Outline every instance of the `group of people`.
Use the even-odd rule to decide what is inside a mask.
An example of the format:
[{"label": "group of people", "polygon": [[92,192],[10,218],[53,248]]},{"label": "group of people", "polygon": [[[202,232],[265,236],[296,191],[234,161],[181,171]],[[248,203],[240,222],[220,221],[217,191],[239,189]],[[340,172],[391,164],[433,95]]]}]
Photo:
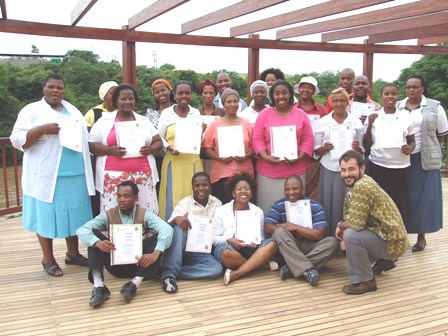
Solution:
[{"label": "group of people", "polygon": [[[88,111],[84,117],[74,106],[64,100],[65,81],[60,75],[52,74],[45,79],[42,100],[25,106],[19,114],[11,136],[14,147],[24,151],[22,183],[23,191],[23,226],[36,233],[43,252],[42,268],[51,276],[63,276],[53,253],[52,238],[65,238],[67,245],[65,263],[89,267],[89,279],[94,285],[90,305],[97,308],[111,295],[104,283],[103,266],[118,277],[133,277],[120,291],[126,303],[132,299],[143,279],[160,276],[163,289],[170,294],[178,291],[176,279],[215,278],[224,273],[223,281],[226,285],[255,269],[279,270],[281,278],[304,278],[315,287],[319,280],[318,270],[336,254],[339,248],[338,238],[347,256],[350,284],[342,288],[346,294],[360,294],[376,289],[375,276],[396,266],[395,262],[409,247],[407,233],[418,233],[412,252],[422,251],[426,245],[425,234],[442,228],[441,152],[440,143],[448,133],[447,117],[440,103],[426,97],[426,84],[421,76],[411,76],[406,83],[406,98],[398,103],[398,88],[389,83],[381,90],[382,106],[370,98],[370,82],[366,76],[356,76],[351,68],[341,71],[340,86],[331,93],[326,108],[312,99],[319,90],[315,77],[304,77],[293,88],[279,69],[266,69],[250,87],[252,102],[249,106],[240,97],[227,73],[219,73],[215,82],[207,78],[198,87],[203,103],[199,110],[190,105],[193,87],[186,81],[179,81],[173,86],[164,79],[157,79],[150,86],[158,105],[144,116],[137,114],[138,95],[133,85],[104,82],[98,91],[103,103]],[[127,224],[142,223],[144,229],[143,254],[135,264],[111,266],[109,254],[115,248],[105,233],[111,223]],[[191,224],[188,219],[189,214],[213,217],[215,227],[212,253],[185,252],[186,237]],[[175,147],[176,125],[181,119],[189,119],[203,126],[201,154],[180,153]],[[220,157],[218,129],[229,126],[242,126],[244,152],[240,156]],[[247,243],[236,238],[236,211],[253,210],[260,222],[260,241]],[[293,158],[277,157],[272,152],[272,127],[291,127],[297,143],[297,156]],[[144,144],[136,155],[129,155],[117,137],[121,122],[134,121],[140,125]],[[293,202],[311,197],[312,229],[286,220],[285,201]],[[336,125],[346,125],[350,128],[351,148],[340,157],[335,157],[330,128]],[[385,144],[381,121],[391,117],[402,132],[400,145]],[[80,138],[75,149],[64,146],[62,132]],[[372,110],[360,116],[352,114],[352,106],[360,103]],[[88,259],[79,253],[78,237],[88,249]]]}]

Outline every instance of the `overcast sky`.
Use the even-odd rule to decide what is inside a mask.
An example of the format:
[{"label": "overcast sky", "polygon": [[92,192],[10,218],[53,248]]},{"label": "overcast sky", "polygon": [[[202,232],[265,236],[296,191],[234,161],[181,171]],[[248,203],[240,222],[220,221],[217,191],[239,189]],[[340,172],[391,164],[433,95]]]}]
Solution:
[{"label": "overcast sky", "polygon": [[[137,65],[153,66],[155,53],[158,66],[167,63],[175,65],[177,69],[190,69],[202,73],[222,69],[243,73],[247,73],[247,49],[241,48],[206,47],[148,43],[136,43]],[[362,73],[362,53],[341,53],[271,50],[262,49],[260,53],[260,71],[269,67],[278,67],[287,74],[310,72],[337,71],[347,67],[353,68],[358,75]],[[39,48],[41,54],[52,54],[63,55],[69,50],[76,49],[89,50],[100,56],[101,60],[108,61],[114,58],[121,63],[122,42],[62,38],[0,33],[0,53],[30,53],[33,44]],[[10,19],[70,25],[70,14],[79,0],[6,0],[8,19]],[[155,1],[129,0],[99,0],[77,26],[97,27],[119,29],[128,23],[128,19]],[[180,33],[182,23],[237,2],[237,0],[191,0],[185,4],[141,26],[136,30],[170,33]],[[311,0],[305,1],[291,0],[272,8],[263,10],[220,24],[194,32],[193,34],[203,35],[228,36],[230,27],[323,2],[323,0]],[[407,55],[375,54],[373,79],[393,80],[397,78],[402,70],[420,58],[422,55]],[[260,32],[260,38],[273,39],[277,29]],[[374,6],[377,9],[412,2],[397,0],[385,5]],[[301,41],[320,41],[320,33],[300,38]],[[366,37],[341,41],[349,43],[359,43]],[[363,10],[353,11],[354,15]],[[408,44],[408,40],[400,44]],[[308,23],[319,21],[315,20]]]}]

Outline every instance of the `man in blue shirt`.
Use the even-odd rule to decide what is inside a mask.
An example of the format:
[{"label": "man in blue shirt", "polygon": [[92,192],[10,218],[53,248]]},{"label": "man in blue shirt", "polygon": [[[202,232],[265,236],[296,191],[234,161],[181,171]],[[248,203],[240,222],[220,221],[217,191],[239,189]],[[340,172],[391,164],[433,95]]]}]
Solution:
[{"label": "man in blue shirt", "polygon": [[266,235],[272,235],[276,241],[280,252],[286,261],[286,265],[282,266],[280,272],[280,276],[282,280],[291,277],[298,278],[302,276],[313,286],[317,286],[319,279],[318,269],[327,263],[334,255],[338,248],[338,243],[336,237],[325,237],[327,225],[323,207],[318,203],[310,199],[311,204],[312,228],[307,228],[301,225],[288,222],[285,207],[285,201],[294,202],[305,199],[304,194],[304,187],[299,176],[293,175],[285,179],[284,190],[285,197],[274,203],[267,215],[264,227]]},{"label": "man in blue shirt", "polygon": [[[117,193],[118,206],[102,213],[79,228],[77,234],[82,243],[88,248],[89,264],[89,272],[88,279],[94,286],[89,304],[93,307],[99,306],[109,298],[110,292],[104,283],[103,269],[104,267],[113,275],[117,277],[135,277],[121,288],[120,294],[127,303],[131,301],[143,279],[156,277],[160,267],[160,258],[163,253],[171,244],[173,231],[170,225],[152,212],[140,207],[136,204],[138,197],[138,186],[131,181],[124,181],[118,186]],[[142,256],[138,259],[136,264],[110,266],[110,254],[115,248],[114,244],[102,233],[109,230],[109,224],[138,224],[142,224],[143,234],[142,240],[143,250]]]}]

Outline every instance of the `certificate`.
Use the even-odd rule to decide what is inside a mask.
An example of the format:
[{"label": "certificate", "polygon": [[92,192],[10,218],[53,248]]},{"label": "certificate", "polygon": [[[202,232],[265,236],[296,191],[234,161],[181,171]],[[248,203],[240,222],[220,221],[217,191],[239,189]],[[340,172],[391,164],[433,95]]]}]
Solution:
[{"label": "certificate", "polygon": [[380,148],[400,148],[404,143],[403,135],[398,118],[398,116],[385,114],[378,117],[375,121],[375,128],[377,129],[376,136],[375,140]]},{"label": "certificate", "polygon": [[374,112],[375,110],[375,105],[372,103],[366,103],[352,102],[351,107],[351,113],[359,118],[359,117],[364,116],[366,116]]},{"label": "certificate", "polygon": [[287,201],[285,203],[286,216],[288,221],[294,224],[300,225],[306,228],[313,228],[312,220],[311,207],[311,200],[299,200],[295,202],[291,202]]},{"label": "certificate", "polygon": [[310,121],[312,129],[314,130],[312,131],[315,131],[317,122],[320,120],[320,115],[312,114],[307,114],[308,117]]},{"label": "certificate", "polygon": [[201,119],[203,123],[204,124],[209,125],[219,118],[219,116],[215,115],[201,115]]},{"label": "certificate", "polygon": [[290,160],[297,159],[298,157],[298,151],[296,129],[296,125],[291,125],[289,126],[278,126],[270,128],[271,136],[271,155],[282,159],[286,158]]},{"label": "certificate", "polygon": [[188,232],[185,251],[190,252],[211,253],[213,236],[214,228],[214,218],[210,217],[194,215],[188,215],[188,219],[191,225],[191,228]]},{"label": "certificate", "polygon": [[59,114],[58,123],[60,128],[59,135],[59,139],[61,146],[65,147],[78,152],[82,152],[82,125],[81,120],[71,116],[67,115]]},{"label": "certificate", "polygon": [[183,118],[179,118],[176,123],[174,147],[177,150],[181,153],[198,154],[200,153],[201,146],[202,128],[202,122],[200,118],[191,119]]},{"label": "certificate", "polygon": [[114,245],[116,249],[111,252],[111,265],[136,264],[138,259],[142,256],[142,224],[110,224],[109,228],[110,232],[110,240]]},{"label": "certificate", "polygon": [[244,141],[242,125],[238,125],[236,126],[227,126],[217,127],[218,144],[219,152],[219,157],[222,158],[238,156],[245,156]]},{"label": "certificate", "polygon": [[339,124],[337,125],[330,125],[329,134],[330,142],[334,145],[334,149],[330,151],[331,159],[339,159],[344,153],[352,148],[353,137],[352,132],[352,124]]},{"label": "certificate", "polygon": [[261,237],[260,218],[256,210],[245,210],[241,211],[236,211],[236,238],[244,241],[243,244],[249,244],[253,242],[257,245],[261,243]]},{"label": "certificate", "polygon": [[130,158],[139,157],[143,156],[140,153],[140,149],[145,145],[141,125],[141,123],[136,121],[126,121],[122,122],[116,122],[115,126],[117,141],[118,146],[126,148],[126,153],[123,157],[123,159]]}]

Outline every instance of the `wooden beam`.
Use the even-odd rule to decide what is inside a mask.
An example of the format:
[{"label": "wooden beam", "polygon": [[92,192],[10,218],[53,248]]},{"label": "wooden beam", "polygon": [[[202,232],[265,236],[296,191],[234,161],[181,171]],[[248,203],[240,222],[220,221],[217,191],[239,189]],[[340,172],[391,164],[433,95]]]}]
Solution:
[{"label": "wooden beam", "polygon": [[448,20],[448,12],[444,10],[444,12],[419,16],[417,17],[396,20],[385,23],[368,25],[360,27],[322,34],[321,42],[326,42],[351,38],[393,32],[407,29],[408,27],[419,28],[438,25],[446,23]]},{"label": "wooden beam", "polygon": [[421,1],[388,8],[350,16],[329,20],[307,25],[280,30],[276,34],[276,39],[282,39],[308,35],[329,31],[354,27],[383,22],[426,14],[434,13],[445,10],[448,10],[448,2],[437,0],[421,0]]},{"label": "wooden beam", "polygon": [[181,33],[185,34],[207,27],[229,20],[269,7],[288,1],[288,0],[244,0],[237,3],[208,14],[190,21],[183,23],[181,27]]},{"label": "wooden beam", "polygon": [[427,37],[419,38],[417,42],[418,45],[435,44],[444,43],[448,42],[448,35],[441,35],[443,36],[439,36]]},{"label": "wooden beam", "polygon": [[74,26],[80,21],[95,4],[98,0],[79,0],[79,1],[76,5],[71,14],[71,25]]},{"label": "wooden beam", "polygon": [[143,24],[171,10],[189,1],[190,0],[159,0],[154,3],[138,13],[132,17],[128,20],[128,24],[129,30],[134,29]]},{"label": "wooden beam", "polygon": [[370,35],[368,41],[369,44],[378,43],[406,40],[418,38],[438,36],[444,36],[448,30],[448,24],[443,24],[429,27],[414,28],[393,32],[380,34]]},{"label": "wooden beam", "polygon": [[7,19],[7,13],[6,4],[6,0],[0,0],[0,7],[1,9],[2,19]]},{"label": "wooden beam", "polygon": [[316,51],[329,52],[372,53],[401,54],[448,54],[448,47],[444,46],[422,46],[400,45],[370,45],[342,43],[331,43],[309,42],[238,38],[216,37],[197,35],[190,35],[144,32],[113,29],[83,27],[40,23],[7,19],[5,20],[0,20],[0,32],[20,34],[70,38],[100,40],[156,43],[188,45],[245,48],[273,49],[278,50]]},{"label": "wooden beam", "polygon": [[388,2],[393,0],[361,0],[357,1],[347,0],[331,0],[326,2],[290,12],[264,19],[233,27],[230,30],[230,36],[234,37],[279,27],[315,19],[348,11],[367,7]]}]

